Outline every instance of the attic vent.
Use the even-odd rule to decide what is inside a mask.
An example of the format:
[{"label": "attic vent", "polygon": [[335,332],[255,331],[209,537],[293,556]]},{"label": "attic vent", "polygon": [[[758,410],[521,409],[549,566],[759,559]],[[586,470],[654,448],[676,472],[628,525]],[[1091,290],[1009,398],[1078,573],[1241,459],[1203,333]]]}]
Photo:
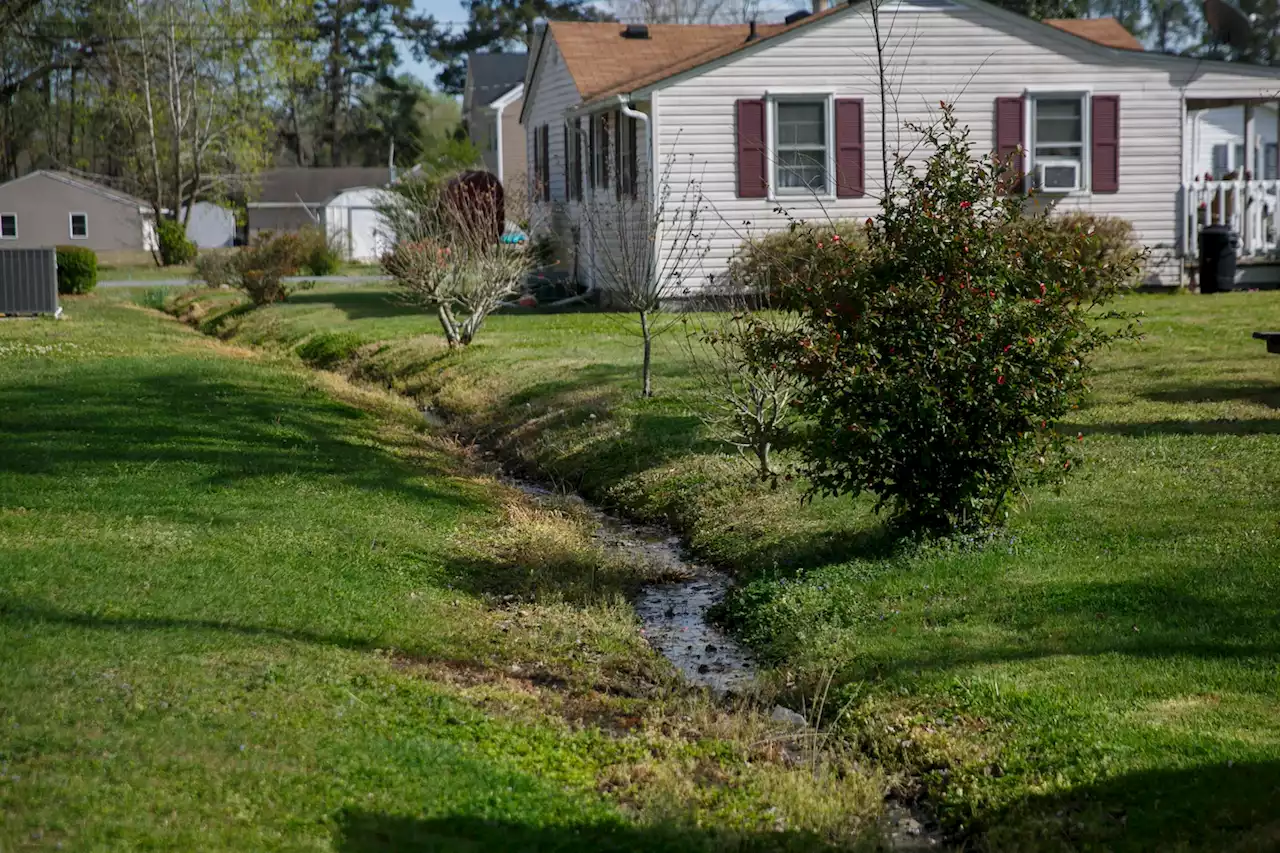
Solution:
[{"label": "attic vent", "polygon": [[628,24],[622,33],[622,37],[632,39],[646,39],[650,38],[648,26],[644,24]]},{"label": "attic vent", "polygon": [[785,17],[784,22],[785,25],[790,25],[799,21],[809,16],[811,13],[806,10],[798,10]]}]

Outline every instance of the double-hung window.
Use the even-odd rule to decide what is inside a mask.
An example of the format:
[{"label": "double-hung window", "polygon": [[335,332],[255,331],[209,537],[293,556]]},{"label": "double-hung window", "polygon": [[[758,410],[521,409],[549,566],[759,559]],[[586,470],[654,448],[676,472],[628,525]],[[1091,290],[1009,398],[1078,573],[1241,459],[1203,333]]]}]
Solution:
[{"label": "double-hung window", "polygon": [[829,99],[787,99],[776,100],[773,104],[774,174],[773,184],[778,195],[825,195],[829,193],[830,134]]},{"label": "double-hung window", "polygon": [[0,216],[0,239],[18,239],[17,217],[15,213],[2,213]]},{"label": "double-hung window", "polygon": [[69,231],[71,239],[88,239],[87,214],[76,212],[69,215]]},{"label": "double-hung window", "polygon": [[1036,187],[1043,192],[1058,193],[1081,190],[1086,186],[1087,95],[1058,95],[1035,95],[1030,99],[1031,113],[1031,172]]}]

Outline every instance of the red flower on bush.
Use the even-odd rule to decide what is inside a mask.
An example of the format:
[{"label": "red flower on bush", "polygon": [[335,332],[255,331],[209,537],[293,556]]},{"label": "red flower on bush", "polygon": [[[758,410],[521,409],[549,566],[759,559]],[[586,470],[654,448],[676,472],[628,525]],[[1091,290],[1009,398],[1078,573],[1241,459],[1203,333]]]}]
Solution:
[{"label": "red flower on bush", "polygon": [[960,202],[960,208],[963,210],[971,209],[972,205],[968,200]]}]

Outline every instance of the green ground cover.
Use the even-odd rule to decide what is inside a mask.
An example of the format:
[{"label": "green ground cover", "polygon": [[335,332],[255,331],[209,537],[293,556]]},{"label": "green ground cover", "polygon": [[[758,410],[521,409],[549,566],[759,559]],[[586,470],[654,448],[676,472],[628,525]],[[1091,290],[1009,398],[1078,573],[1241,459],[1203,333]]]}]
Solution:
[{"label": "green ground cover", "polygon": [[361,390],[288,361],[212,341],[117,294],[67,299],[64,320],[10,320],[0,331],[0,850],[811,850],[873,845],[886,779],[828,752],[818,774],[783,763],[776,726],[749,712],[727,712],[677,688],[668,667],[648,649],[622,596],[644,577],[641,568],[607,561],[574,511],[536,507],[494,481],[461,448],[427,434],[416,410],[394,396]]},{"label": "green ground cover", "polygon": [[1144,313],[1144,339],[1124,344],[1100,359],[1095,391],[1066,428],[1081,435],[1088,464],[1060,491],[1033,491],[995,539],[950,547],[906,548],[890,541],[865,500],[821,499],[801,505],[799,482],[775,491],[752,485],[702,426],[697,382],[673,333],[658,343],[655,400],[638,400],[639,343],[607,315],[496,315],[469,352],[447,353],[428,318],[396,304],[385,289],[318,288],[263,311],[230,310],[229,297],[188,296],[174,309],[223,338],[307,358],[392,388],[450,414],[458,430],[498,450],[505,459],[640,517],[673,523],[699,553],[738,571],[741,586],[724,616],[770,662],[776,689],[811,696],[828,682],[847,741],[917,775],[951,829],[992,849],[1273,849],[1280,841],[1280,623],[1275,608],[1280,546],[1280,361],[1248,336],[1256,329],[1280,327],[1280,293],[1127,297],[1122,307]]}]

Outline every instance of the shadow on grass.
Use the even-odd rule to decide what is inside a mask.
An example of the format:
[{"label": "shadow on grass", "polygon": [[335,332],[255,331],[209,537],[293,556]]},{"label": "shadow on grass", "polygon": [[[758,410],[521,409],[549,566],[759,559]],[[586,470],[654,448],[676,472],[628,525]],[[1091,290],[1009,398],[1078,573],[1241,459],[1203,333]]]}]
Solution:
[{"label": "shadow on grass", "polygon": [[[361,411],[317,393],[302,394],[285,379],[264,379],[258,368],[241,370],[237,364],[172,358],[166,361],[82,362],[50,384],[17,381],[0,388],[0,441],[6,449],[0,456],[0,472],[79,478],[129,477],[130,465],[175,472],[172,482],[227,487],[261,479],[287,475],[330,478],[363,490],[396,494],[415,501],[474,507],[477,502],[440,479],[423,477],[446,472],[409,465],[368,441],[378,423]],[[175,500],[162,477],[131,477],[132,489],[155,500],[147,511],[161,516],[168,508],[187,518],[193,510],[188,499]],[[61,498],[74,507],[78,499],[73,492]]]},{"label": "shadow on grass", "polygon": [[379,289],[346,289],[297,292],[290,295],[287,303],[295,305],[330,306],[343,312],[349,321],[397,317],[421,317],[425,324],[434,321],[434,317],[423,309],[400,301],[395,294]]},{"label": "shadow on grass", "polygon": [[[1194,591],[1198,578],[1188,575],[1182,584],[1145,579],[1117,582],[1049,582],[1028,588],[991,616],[1006,635],[1022,638],[1017,644],[968,642],[961,647],[947,640],[947,626],[971,622],[973,603],[966,599],[934,604],[925,618],[930,632],[922,637],[924,653],[878,658],[866,653],[847,678],[912,678],[916,672],[945,675],[965,668],[1054,657],[1117,655],[1152,659],[1186,657],[1211,660],[1276,661],[1280,658],[1280,626],[1275,622],[1273,606],[1264,598],[1250,595],[1260,573],[1240,570],[1237,578],[1225,579],[1226,568],[1218,570],[1214,584],[1240,592],[1235,595],[1212,596]],[[941,628],[935,639],[927,639]]]},{"label": "shadow on grass", "polygon": [[[1060,795],[1029,797],[986,820],[994,849],[1198,850],[1212,851],[1274,851],[1280,848],[1280,761],[1259,761],[1199,765],[1187,768],[1144,771],[1119,775]],[[1011,829],[1038,827],[1045,831],[1036,844],[1029,839],[1008,837]]]},{"label": "shadow on grass", "polygon": [[513,853],[629,853],[636,851],[671,853],[701,853],[705,851],[754,851],[778,853],[785,851],[832,851],[853,849],[848,847],[835,847],[810,834],[797,832],[747,833],[717,832],[695,828],[659,826],[636,827],[617,823],[569,823],[561,825],[535,825],[469,816],[454,816],[426,819],[348,810],[339,819],[336,849],[340,853],[383,853],[389,851],[448,853],[506,851]]},{"label": "shadow on grass", "polygon": [[1256,419],[1230,419],[1192,420],[1182,419],[1140,422],[1068,423],[1061,424],[1058,428],[1061,433],[1069,435],[1075,432],[1083,432],[1086,436],[1092,434],[1107,434],[1136,438],[1155,435],[1255,435],[1280,434],[1280,419]]},{"label": "shadow on grass", "polygon": [[225,621],[191,618],[110,616],[66,611],[43,605],[0,599],[0,622],[20,622],[64,625],[88,629],[112,631],[166,631],[173,630],[222,633],[245,637],[281,640],[358,651],[372,651],[376,646],[375,640],[337,634],[326,634],[284,627],[243,625]]},{"label": "shadow on grass", "polygon": [[1280,371],[1277,371],[1277,381],[1271,383],[1256,382],[1217,383],[1143,392],[1142,396],[1152,401],[1170,403],[1250,402],[1267,406],[1271,408],[1280,409]]}]

